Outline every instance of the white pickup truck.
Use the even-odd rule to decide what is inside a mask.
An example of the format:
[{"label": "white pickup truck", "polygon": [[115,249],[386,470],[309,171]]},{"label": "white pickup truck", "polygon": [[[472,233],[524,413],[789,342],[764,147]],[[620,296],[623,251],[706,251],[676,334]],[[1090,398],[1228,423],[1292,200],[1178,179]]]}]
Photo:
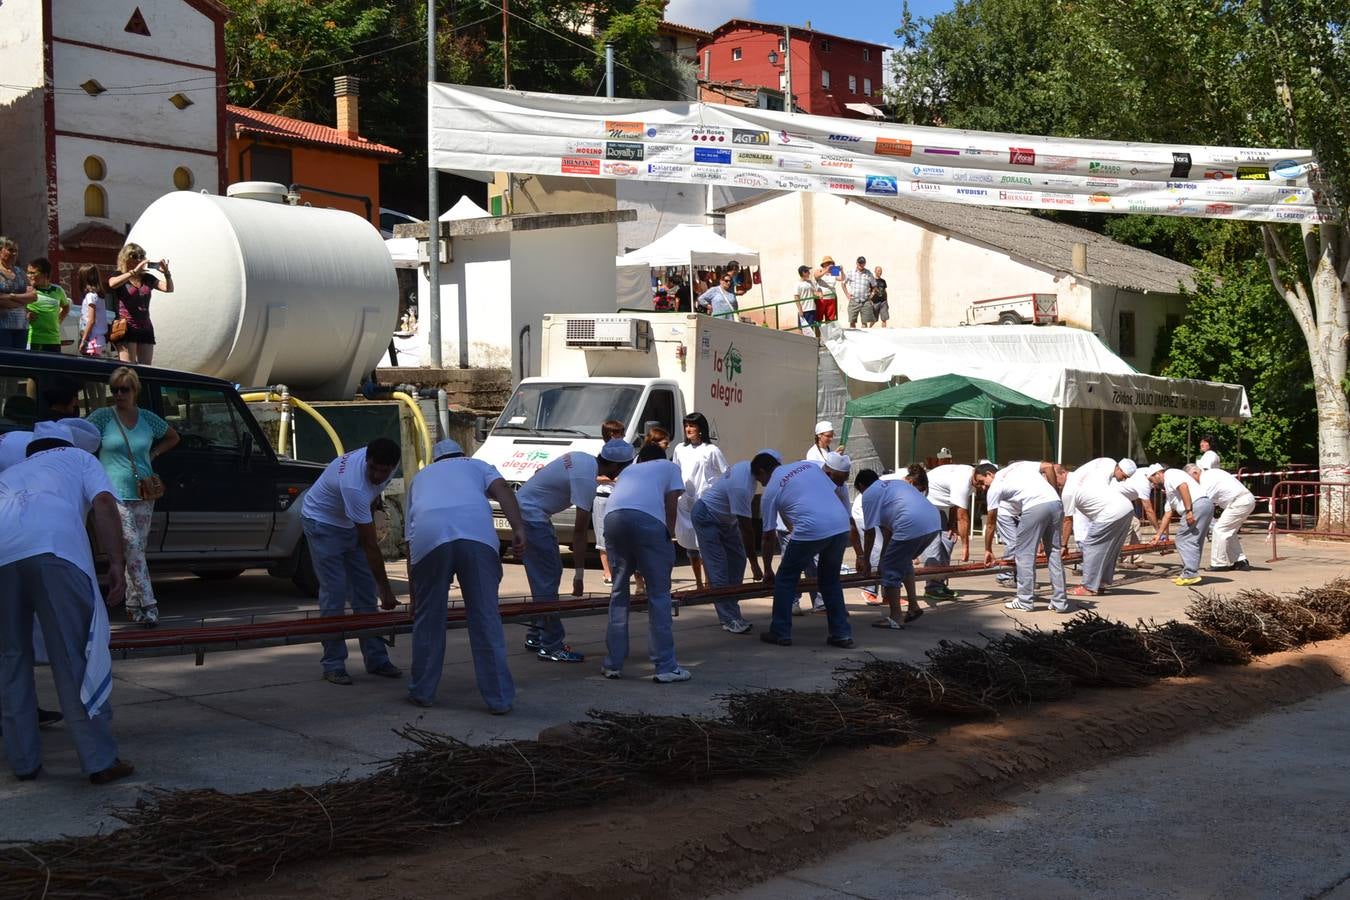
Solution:
[{"label": "white pickup truck", "polygon": [[[790,460],[810,444],[817,399],[817,345],[813,337],[698,314],[641,312],[613,314],[547,314],[542,320],[541,375],[523,380],[474,457],[492,463],[516,488],[555,457],[570,451],[599,452],[601,424],[610,418],[626,424],[626,439],[637,446],[652,424],[668,430],[674,443],[683,439],[682,420],[687,412],[701,412],[708,418],[712,437],[730,462],[749,458],[762,447],[777,448]],[[562,544],[570,543],[573,517],[571,509],[554,518]],[[504,520],[497,521],[499,537],[510,537]]]}]

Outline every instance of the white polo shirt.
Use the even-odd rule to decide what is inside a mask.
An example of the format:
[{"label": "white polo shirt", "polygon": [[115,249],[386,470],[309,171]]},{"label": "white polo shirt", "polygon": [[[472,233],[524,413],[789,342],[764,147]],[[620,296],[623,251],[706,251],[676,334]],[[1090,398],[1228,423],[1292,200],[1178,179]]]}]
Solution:
[{"label": "white polo shirt", "polygon": [[1164,471],[1164,486],[1166,493],[1166,502],[1178,516],[1184,516],[1186,512],[1186,505],[1182,498],[1178,489],[1180,485],[1185,484],[1189,491],[1192,503],[1201,496],[1207,496],[1198,482],[1182,469],[1176,468],[1169,468]]},{"label": "white polo shirt", "polygon": [[1218,468],[1220,464],[1220,458],[1217,452],[1210,450],[1205,452],[1197,459],[1196,464],[1203,470]]},{"label": "white polo shirt", "polygon": [[712,483],[700,498],[707,509],[722,522],[731,523],[738,517],[751,518],[753,500],[758,485],[751,471],[751,461],[741,461],[732,465],[721,478]]},{"label": "white polo shirt", "polygon": [[116,494],[102,466],[95,457],[74,447],[59,447],[37,453],[0,474],[0,566],[48,552],[77,566],[93,580],[94,576],[93,556],[89,541],[84,538],[86,516],[94,498],[101,493]]},{"label": "white polo shirt", "polygon": [[25,459],[27,446],[33,439],[33,433],[29,431],[11,431],[0,434],[0,473]]},{"label": "white polo shirt", "polygon": [[944,464],[927,471],[928,485],[927,499],[934,506],[940,509],[954,508],[961,509],[968,509],[970,504],[971,485],[974,469],[972,465],[956,464]]},{"label": "white polo shirt", "polygon": [[418,473],[411,483],[406,529],[406,534],[410,549],[410,561],[415,564],[440,545],[455,540],[473,540],[497,550],[499,545],[486,492],[490,485],[503,477],[496,468],[483,461],[469,458],[449,458],[435,462]]},{"label": "white polo shirt", "polygon": [[1137,469],[1134,474],[1123,480],[1114,481],[1115,489],[1128,501],[1132,503],[1136,501],[1147,503],[1151,501],[1153,486],[1149,481],[1144,469]]},{"label": "white polo shirt", "polygon": [[597,490],[598,461],[595,455],[579,451],[573,451],[562,455],[536,471],[518,491],[517,498],[523,518],[535,521],[548,520],[552,515],[573,506],[581,510],[591,511]]},{"label": "white polo shirt", "polygon": [[306,493],[301,510],[302,516],[334,527],[353,528],[359,524],[369,524],[373,520],[371,506],[388,484],[390,478],[379,484],[370,483],[366,475],[366,447],[342,455],[330,463],[317,481]]},{"label": "white polo shirt", "polygon": [[761,514],[764,522],[773,521],[781,512],[785,521],[791,525],[793,540],[820,540],[850,531],[850,519],[847,501],[842,504],[835,484],[824,472],[821,463],[803,460],[777,467],[765,489],[761,502]]},{"label": "white polo shirt", "polygon": [[1068,475],[1063,489],[1062,500],[1065,517],[1080,513],[1092,522],[1113,522],[1120,518],[1133,515],[1133,504],[1101,476],[1100,466],[1092,467],[1086,465]]},{"label": "white polo shirt", "polygon": [[606,508],[606,518],[619,510],[632,509],[649,515],[665,526],[666,522],[665,499],[668,493],[684,493],[684,484],[679,466],[668,460],[662,459],[633,464],[625,468],[616,481]]},{"label": "white polo shirt", "polygon": [[1039,461],[1020,461],[996,472],[986,495],[986,506],[991,509],[997,506],[1000,512],[1019,516],[1042,504],[1060,501],[1060,496],[1041,473]]},{"label": "white polo shirt", "polygon": [[1199,482],[1202,490],[1213,502],[1216,507],[1224,508],[1246,497],[1252,497],[1251,492],[1233,475],[1221,469],[1212,468],[1203,470]]}]

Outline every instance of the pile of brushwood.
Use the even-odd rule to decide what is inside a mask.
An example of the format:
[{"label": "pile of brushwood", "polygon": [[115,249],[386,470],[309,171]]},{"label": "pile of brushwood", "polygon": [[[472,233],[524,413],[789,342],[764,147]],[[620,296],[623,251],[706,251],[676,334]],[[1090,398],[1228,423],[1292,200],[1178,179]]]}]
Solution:
[{"label": "pile of brushwood", "polygon": [[369,777],[233,795],[210,790],[152,791],[133,808],[114,813],[126,826],[107,834],[0,847],[0,898],[37,897],[123,898],[180,894],[240,874],[273,872],[284,863],[405,850],[440,832],[469,822],[579,806],[664,785],[788,774],[828,749],[930,740],[918,723],[995,716],[1002,709],[1063,699],[1079,686],[1127,688],[1148,685],[1158,678],[1190,675],[1206,665],[1243,665],[1254,657],[1350,632],[1350,579],[1284,596],[1249,590],[1228,596],[1198,594],[1185,611],[1192,622],[1140,623],[1133,627],[1083,612],[1054,632],[1027,628],[977,644],[941,641],[924,665],[871,659],[840,668],[836,690],[825,692],[770,690],[725,695],[721,718],[592,712],[563,742],[515,741],[473,746],[452,737],[411,727],[399,732],[412,746]]}]

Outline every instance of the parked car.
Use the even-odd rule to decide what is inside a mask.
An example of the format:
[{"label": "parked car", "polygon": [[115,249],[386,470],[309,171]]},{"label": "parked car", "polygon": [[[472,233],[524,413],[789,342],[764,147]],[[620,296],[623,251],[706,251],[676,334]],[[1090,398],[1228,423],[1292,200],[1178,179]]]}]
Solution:
[{"label": "parked car", "polygon": [[393,230],[396,225],[407,224],[417,224],[424,220],[396,210],[380,207],[379,211],[380,233],[387,240],[395,235]]},{"label": "parked car", "polygon": [[[231,578],[250,568],[266,568],[273,576],[290,578],[302,592],[314,596],[318,587],[299,518],[301,499],[325,468],[321,465],[278,457],[251,412],[230,383],[213,377],[136,365],[143,387],[137,403],[161,416],[182,436],[179,446],[155,461],[155,468],[166,484],[166,494],[156,503],[147,556],[152,573],[190,572],[207,579]],[[28,430],[47,413],[43,390],[63,379],[78,387],[81,416],[112,403],[107,380],[119,363],[57,354],[0,351],[0,431]]]}]

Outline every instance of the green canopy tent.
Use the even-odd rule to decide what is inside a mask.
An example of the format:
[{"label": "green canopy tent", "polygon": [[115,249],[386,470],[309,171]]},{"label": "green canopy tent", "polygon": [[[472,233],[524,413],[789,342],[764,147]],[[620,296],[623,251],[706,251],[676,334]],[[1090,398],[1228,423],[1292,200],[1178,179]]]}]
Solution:
[{"label": "green canopy tent", "polygon": [[854,419],[876,419],[912,423],[912,440],[921,424],[932,422],[975,421],[983,423],[988,458],[996,461],[996,422],[1009,420],[1040,421],[1045,425],[1048,440],[1053,441],[1054,407],[994,382],[960,375],[948,374],[903,383],[847,402],[840,443],[845,445]]}]

